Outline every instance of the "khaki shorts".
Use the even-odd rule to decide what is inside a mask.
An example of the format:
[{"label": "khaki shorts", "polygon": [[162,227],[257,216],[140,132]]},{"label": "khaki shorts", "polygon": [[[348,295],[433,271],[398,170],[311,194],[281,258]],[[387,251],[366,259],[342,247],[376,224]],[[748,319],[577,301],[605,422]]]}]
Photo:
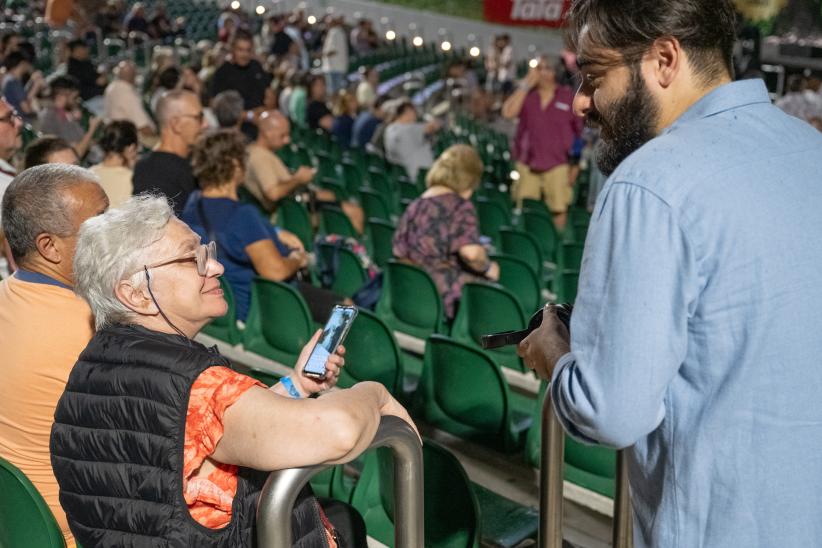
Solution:
[{"label": "khaki shorts", "polygon": [[555,167],[548,171],[540,173],[534,173],[526,166],[518,162],[516,166],[521,178],[513,185],[512,194],[517,206],[521,207],[523,198],[544,200],[549,210],[555,214],[565,213],[573,198],[573,188],[569,185],[570,167],[567,163]]}]

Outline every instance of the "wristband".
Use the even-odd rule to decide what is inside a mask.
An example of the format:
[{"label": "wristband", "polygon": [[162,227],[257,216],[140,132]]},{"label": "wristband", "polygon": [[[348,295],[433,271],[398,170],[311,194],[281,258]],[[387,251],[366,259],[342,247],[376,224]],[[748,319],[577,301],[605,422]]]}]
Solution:
[{"label": "wristband", "polygon": [[296,388],[292,380],[287,376],[280,378],[280,383],[284,386],[289,396],[295,399],[301,399],[302,397],[300,393]]}]

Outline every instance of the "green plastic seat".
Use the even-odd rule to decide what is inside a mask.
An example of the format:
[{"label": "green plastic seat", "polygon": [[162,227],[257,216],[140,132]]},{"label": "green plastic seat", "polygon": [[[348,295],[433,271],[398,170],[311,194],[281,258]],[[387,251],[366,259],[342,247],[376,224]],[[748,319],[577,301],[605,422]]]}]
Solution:
[{"label": "green plastic seat", "polygon": [[303,244],[307,251],[313,249],[313,232],[311,220],[307,209],[300,203],[292,199],[285,199],[278,202],[277,215],[277,225],[295,234]]},{"label": "green plastic seat", "polygon": [[[463,286],[459,307],[451,328],[451,335],[453,339],[480,350],[482,335],[505,331],[524,329],[527,322],[523,309],[516,296],[502,286],[486,283],[472,283]],[[499,365],[519,371],[525,370],[521,360],[517,354],[515,345],[489,350],[485,352]]]},{"label": "green plastic seat", "polygon": [[339,207],[325,205],[320,210],[320,231],[324,234],[335,234],[344,237],[359,238],[350,220]]},{"label": "green plastic seat", "polygon": [[522,448],[527,431],[532,422],[533,402],[514,398],[500,368],[489,355],[481,350],[441,335],[432,335],[427,341],[422,375],[416,395],[416,405],[428,424],[462,438],[508,452],[514,452]]},{"label": "green plastic seat", "polygon": [[393,237],[395,230],[395,226],[391,223],[385,220],[369,218],[367,223],[369,234],[370,252],[372,260],[381,268],[384,268],[387,263],[393,256]]},{"label": "green plastic seat", "polygon": [[314,329],[309,310],[301,294],[288,284],[267,280],[257,277],[252,284],[250,309],[243,334],[243,345],[245,350],[259,354],[287,366],[294,366],[301,351],[313,334]]},{"label": "green plastic seat", "polygon": [[517,230],[506,228],[500,229],[501,248],[501,252],[506,255],[516,257],[527,263],[540,282],[541,287],[546,286],[552,279],[553,270],[549,271],[545,267],[540,245],[534,236],[529,233]]},{"label": "green plastic seat", "polygon": [[203,328],[204,333],[234,346],[240,343],[242,335],[237,325],[236,308],[233,292],[225,278],[221,277],[220,284],[224,294],[224,297],[228,305],[228,309],[225,315],[219,318],[216,318]]},{"label": "green plastic seat", "polygon": [[542,299],[540,282],[529,265],[519,258],[508,255],[493,255],[491,259],[497,262],[500,268],[500,275],[498,283],[516,296],[526,316],[534,312],[544,304]]},{"label": "green plastic seat", "polygon": [[374,314],[361,308],[344,342],[346,349],[346,363],[342,370],[337,384],[344,389],[362,381],[374,381],[383,384],[389,392],[396,396],[401,395],[404,372],[399,348],[393,334],[386,324]]},{"label": "green plastic seat", "polygon": [[[615,493],[616,461],[616,451],[606,447],[586,445],[581,443],[566,435],[565,439],[564,460],[564,479],[570,482],[613,499]],[[545,396],[547,384],[543,382],[540,391],[538,403],[535,407],[532,426],[527,436],[524,454],[527,463],[536,468],[540,466],[541,426],[541,411]]]},{"label": "green plastic seat", "polygon": [[526,208],[522,210],[522,223],[524,230],[534,236],[537,241],[540,245],[540,250],[544,259],[549,261],[553,261],[556,255],[557,249],[560,239],[557,231],[550,214],[540,210]]},{"label": "green plastic seat", "polygon": [[375,191],[361,187],[360,192],[360,202],[367,218],[370,219],[375,218],[391,222],[391,210],[389,205],[383,197]]},{"label": "green plastic seat", "polygon": [[334,177],[322,177],[319,182],[319,186],[324,189],[334,193],[336,200],[343,201],[348,199],[348,191],[345,185],[336,178]]},{"label": "green plastic seat", "polygon": [[478,197],[476,200],[476,206],[481,234],[490,238],[496,247],[500,248],[500,229],[511,224],[510,213],[504,209],[498,204],[486,198]]},{"label": "green plastic seat", "polygon": [[554,280],[553,289],[557,296],[558,302],[564,302],[573,303],[576,296],[579,277],[584,249],[584,243],[563,241],[559,246],[557,252],[557,269]]},{"label": "green plastic seat", "polygon": [[[424,483],[424,544],[426,548],[480,548],[480,507],[472,485],[457,458],[442,446],[426,438],[423,445]],[[351,496],[351,503],[363,516],[370,537],[388,546],[394,546],[394,533],[393,458],[389,449],[377,449],[366,454],[363,470]]]},{"label": "green plastic seat", "polygon": [[541,211],[549,215],[551,214],[545,202],[541,200],[530,198],[523,198],[521,209],[528,209],[537,211]]},{"label": "green plastic seat", "polygon": [[350,297],[366,283],[368,276],[360,261],[359,257],[351,250],[343,246],[339,246],[332,243],[319,243],[315,249],[318,256],[318,265],[331,265],[336,252],[337,258],[337,270],[333,281],[328,288],[339,295]]},{"label": "green plastic seat", "polygon": [[65,542],[62,532],[51,510],[30,480],[16,467],[4,459],[0,458],[0,518],[0,546],[9,548],[27,546],[41,548],[65,548]]},{"label": "green plastic seat", "polygon": [[427,272],[419,267],[394,260],[390,260],[385,266],[382,293],[376,308],[377,315],[392,329],[424,340],[431,334],[444,332],[443,311],[443,303],[436,286]]}]

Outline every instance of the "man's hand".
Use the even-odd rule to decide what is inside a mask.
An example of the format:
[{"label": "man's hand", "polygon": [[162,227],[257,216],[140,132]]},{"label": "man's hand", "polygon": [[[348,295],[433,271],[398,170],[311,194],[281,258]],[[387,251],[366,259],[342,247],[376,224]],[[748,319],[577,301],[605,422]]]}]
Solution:
[{"label": "man's hand", "polygon": [[570,351],[570,335],[568,330],[562,322],[558,319],[555,307],[547,304],[544,310],[541,326],[524,339],[518,346],[517,352],[519,356],[523,358],[525,365],[536,372],[539,377],[545,380],[550,380],[557,362],[561,357]]},{"label": "man's hand", "polygon": [[305,252],[305,248],[303,242],[294,234],[288,231],[283,229],[278,229],[277,236],[282,243],[293,250],[296,250]]},{"label": "man's hand", "polygon": [[308,264],[308,257],[307,253],[303,250],[296,249],[289,253],[288,258],[293,260],[298,261],[299,268],[305,268]]},{"label": "man's hand", "polygon": [[330,355],[325,365],[326,369],[326,376],[322,379],[318,379],[307,377],[302,374],[311,352],[319,340],[322,330],[317,330],[311,340],[303,347],[295,367],[295,373],[291,375],[292,381],[299,391],[305,396],[330,389],[335,386],[339,378],[340,372],[345,362],[344,358],[345,350],[344,345],[339,345],[335,353]]},{"label": "man's hand", "polygon": [[294,177],[297,182],[304,185],[312,181],[316,174],[316,168],[309,167],[305,166],[300,166],[294,173]]}]

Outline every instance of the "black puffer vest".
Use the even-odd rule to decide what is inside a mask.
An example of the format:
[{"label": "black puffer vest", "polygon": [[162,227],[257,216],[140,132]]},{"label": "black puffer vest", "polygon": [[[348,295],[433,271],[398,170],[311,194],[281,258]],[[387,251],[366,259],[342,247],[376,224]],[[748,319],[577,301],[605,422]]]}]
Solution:
[{"label": "black puffer vest", "polygon": [[[230,366],[229,361],[216,351],[182,337],[154,332],[140,327],[119,325],[107,328],[97,333],[79,358],[56,409],[50,444],[52,466],[60,488],[60,502],[67,515],[72,532],[84,548],[105,547],[252,547],[256,545],[255,518],[257,499],[266,475],[241,468],[230,525],[218,530],[203,527],[191,517],[184,499],[182,482],[185,423],[191,387],[201,372],[214,365]],[[327,546],[317,503],[308,488],[298,498],[292,520],[295,546],[303,548],[323,548]]]}]

